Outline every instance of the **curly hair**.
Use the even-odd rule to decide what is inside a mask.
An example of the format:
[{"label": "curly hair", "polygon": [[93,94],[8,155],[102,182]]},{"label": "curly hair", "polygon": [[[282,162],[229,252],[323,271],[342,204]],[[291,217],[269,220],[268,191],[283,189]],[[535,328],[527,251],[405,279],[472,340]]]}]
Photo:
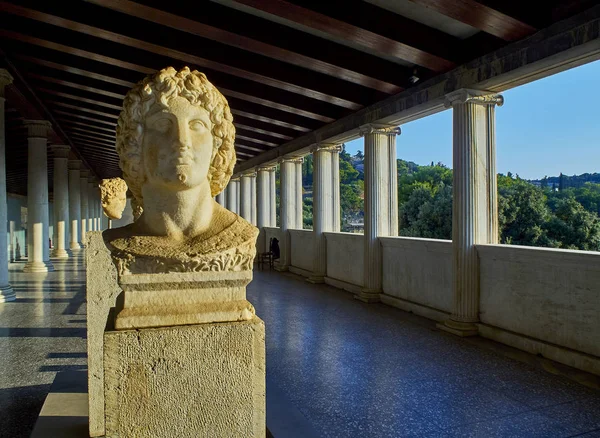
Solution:
[{"label": "curly hair", "polygon": [[125,181],[120,178],[116,177],[114,178],[106,179],[102,179],[99,185],[100,190],[101,194],[101,200],[102,204],[106,204],[111,199],[117,197],[121,193],[126,194],[128,187]]},{"label": "curly hair", "polygon": [[200,106],[209,112],[212,123],[213,148],[208,177],[212,196],[219,194],[226,186],[232,174],[236,159],[234,147],[235,131],[233,119],[227,100],[208,80],[203,73],[184,67],[178,72],[171,66],[143,79],[127,93],[123,103],[123,109],[119,117],[116,133],[116,147],[120,160],[120,166],[123,172],[123,177],[132,193],[138,207],[143,208],[142,186],[146,178],[143,165],[142,142],[144,131],[144,117],[155,103],[168,108],[169,100],[179,96],[185,98],[193,105]]}]

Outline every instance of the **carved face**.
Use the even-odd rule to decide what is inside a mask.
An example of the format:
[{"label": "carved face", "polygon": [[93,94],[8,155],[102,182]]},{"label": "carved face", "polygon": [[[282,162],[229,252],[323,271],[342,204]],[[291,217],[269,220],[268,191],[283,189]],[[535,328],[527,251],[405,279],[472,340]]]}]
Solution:
[{"label": "carved face", "polygon": [[125,208],[126,204],[126,192],[119,192],[116,196],[108,198],[103,200],[102,205],[103,210],[107,217],[114,219],[120,219]]},{"label": "carved face", "polygon": [[144,170],[146,175],[146,183],[152,186],[159,186],[168,187],[175,191],[188,189],[204,183],[208,186],[208,173],[213,150],[212,125],[209,113],[201,107],[190,104],[188,100],[179,96],[169,100],[169,108],[165,108],[160,105],[154,105],[148,113],[145,120],[142,145]]}]

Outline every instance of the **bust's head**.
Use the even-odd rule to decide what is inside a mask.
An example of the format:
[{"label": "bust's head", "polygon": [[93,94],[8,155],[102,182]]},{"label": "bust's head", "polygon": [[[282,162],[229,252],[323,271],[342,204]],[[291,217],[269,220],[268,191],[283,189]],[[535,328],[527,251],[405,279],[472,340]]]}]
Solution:
[{"label": "bust's head", "polygon": [[122,217],[122,213],[126,205],[126,199],[127,185],[123,179],[116,177],[118,178],[102,179],[99,185],[101,193],[101,201],[103,210],[106,216],[112,219],[119,219]]},{"label": "bust's head", "polygon": [[147,77],[135,86],[126,96],[118,122],[116,145],[124,178],[138,205],[143,208],[143,188],[149,190],[159,187],[174,191],[184,190],[204,184],[214,197],[223,190],[231,177],[235,161],[234,143],[235,131],[229,106],[223,95],[209,82],[204,74],[185,67],[179,71],[170,67]]}]

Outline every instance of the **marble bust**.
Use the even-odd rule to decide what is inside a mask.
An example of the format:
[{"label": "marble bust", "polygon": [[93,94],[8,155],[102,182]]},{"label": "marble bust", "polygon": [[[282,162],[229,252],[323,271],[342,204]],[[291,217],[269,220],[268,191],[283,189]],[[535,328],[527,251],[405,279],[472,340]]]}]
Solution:
[{"label": "marble bust", "polygon": [[123,179],[117,177],[113,178],[107,179],[102,179],[99,185],[101,196],[102,207],[105,215],[111,219],[121,219],[124,210],[126,205],[126,199],[127,185]]},{"label": "marble bust", "polygon": [[210,271],[236,271],[251,270],[258,230],[245,220],[216,203],[213,198],[224,189],[231,177],[236,158],[234,148],[235,131],[232,115],[225,97],[209,82],[204,74],[185,67],[179,71],[169,67],[143,79],[126,96],[118,122],[116,146],[124,179],[133,196],[132,203],[140,215],[134,223],[124,227],[105,231],[104,237],[120,275],[133,274]]}]

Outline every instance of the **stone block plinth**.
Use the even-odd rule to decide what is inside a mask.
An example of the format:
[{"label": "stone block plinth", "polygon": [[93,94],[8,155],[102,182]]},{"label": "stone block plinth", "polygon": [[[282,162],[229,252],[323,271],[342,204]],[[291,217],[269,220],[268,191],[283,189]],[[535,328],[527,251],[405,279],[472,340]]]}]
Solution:
[{"label": "stone block plinth", "polygon": [[265,360],[264,323],[257,316],[248,321],[202,324],[183,326],[108,331],[104,332],[105,408],[106,437],[178,437],[224,437],[264,437],[266,433],[265,414]]}]

